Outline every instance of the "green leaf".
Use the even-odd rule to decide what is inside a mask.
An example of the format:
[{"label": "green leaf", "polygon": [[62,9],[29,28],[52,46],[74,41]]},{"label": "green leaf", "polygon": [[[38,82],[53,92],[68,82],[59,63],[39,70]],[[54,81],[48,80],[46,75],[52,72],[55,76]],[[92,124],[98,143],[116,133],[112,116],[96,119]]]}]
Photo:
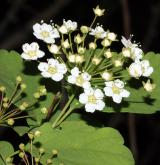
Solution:
[{"label": "green leaf", "polygon": [[[115,165],[119,164],[124,165],[134,165],[134,160],[130,151],[123,145],[124,143],[123,139],[117,130],[108,127],[106,128],[97,129],[88,125],[81,121],[66,121],[61,125],[61,129],[52,129],[51,124],[47,123],[43,125],[37,129],[41,132],[41,136],[35,138],[34,143],[35,146],[42,147],[45,149],[45,154],[43,155],[41,160],[42,164],[45,164],[47,159],[52,157],[52,150],[58,150],[58,156],[53,158],[54,165],[58,165],[62,163],[66,165]],[[38,150],[34,150],[34,154],[36,157]]]},{"label": "green leaf", "polygon": [[0,85],[4,85],[5,86],[7,90],[6,91],[8,97],[10,96],[14,89],[15,88],[16,78],[19,74],[23,79],[23,82],[26,83],[27,87],[25,91],[26,96],[18,102],[15,104],[19,106],[22,101],[25,101],[29,103],[33,103],[35,101],[33,97],[33,93],[37,91],[39,85],[45,85],[48,91],[46,98],[42,99],[36,107],[33,107],[31,111],[28,111],[29,114],[35,118],[35,121],[31,119],[27,119],[29,125],[35,125],[40,124],[45,115],[42,114],[40,110],[43,107],[50,107],[54,95],[53,93],[57,91],[59,89],[57,85],[56,84],[56,89],[55,86],[54,81],[50,81],[49,79],[43,79],[39,72],[38,71],[37,67],[37,63],[32,61],[30,62],[24,62],[18,53],[14,51],[9,52],[5,50],[0,50]]},{"label": "green leaf", "polygon": [[[108,99],[107,101],[106,99],[107,104],[105,110],[104,108],[104,112],[126,112],[133,113],[150,114],[155,113],[155,112],[160,110],[160,67],[160,54],[156,54],[152,52],[145,54],[144,60],[145,59],[146,59],[150,61],[150,65],[154,68],[154,72],[152,73],[151,78],[154,84],[156,84],[156,88],[150,93],[145,91],[142,84],[140,80],[132,79],[130,80],[126,79],[127,85],[126,89],[131,93],[129,98],[126,99],[120,104],[113,103],[113,101]],[[145,79],[145,83],[147,80],[148,79]]]},{"label": "green leaf", "polygon": [[4,141],[0,141],[0,164],[2,165],[6,165],[6,163],[3,163],[6,161],[6,157],[7,158],[12,155],[10,154],[13,154],[14,150],[12,146],[9,142]]}]

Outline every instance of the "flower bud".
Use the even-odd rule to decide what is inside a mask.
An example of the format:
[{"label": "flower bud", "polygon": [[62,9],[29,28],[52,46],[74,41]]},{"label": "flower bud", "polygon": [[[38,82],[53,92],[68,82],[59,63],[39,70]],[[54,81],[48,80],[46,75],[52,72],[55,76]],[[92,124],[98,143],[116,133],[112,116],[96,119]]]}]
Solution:
[{"label": "flower bud", "polygon": [[72,54],[71,53],[68,57],[69,62],[74,63],[75,63],[76,56]]},{"label": "flower bud", "polygon": [[92,41],[89,45],[89,48],[95,50],[97,46],[97,44],[93,42]]},{"label": "flower bud", "polygon": [[108,39],[104,38],[106,39],[103,39],[101,43],[103,45],[101,46],[107,47],[111,45],[111,43]]},{"label": "flower bud", "polygon": [[131,57],[131,52],[130,48],[123,48],[122,51],[123,56],[126,57]]},{"label": "flower bud", "polygon": [[6,159],[6,163],[12,163],[13,159],[14,158],[8,157]]},{"label": "flower bud", "polygon": [[5,103],[9,101],[10,100],[6,97],[4,97],[3,99],[3,103],[4,101]]},{"label": "flower bud", "polygon": [[111,58],[112,57],[112,53],[109,48],[108,50],[104,52],[104,56],[107,58]]},{"label": "flower bud", "polygon": [[40,154],[42,154],[46,151],[45,150],[44,148],[40,148],[39,151]]},{"label": "flower bud", "polygon": [[81,47],[78,48],[78,53],[80,54],[84,54],[85,52],[85,48]]},{"label": "flower bud", "polygon": [[22,152],[20,152],[19,155],[20,158],[24,158],[25,154]]},{"label": "flower bud", "polygon": [[70,48],[70,45],[68,39],[67,39],[61,43],[62,47],[66,49]]},{"label": "flower bud", "polygon": [[107,81],[113,80],[112,79],[112,74],[107,71],[106,71],[102,73],[102,78],[106,80]]},{"label": "flower bud", "polygon": [[59,53],[60,48],[60,46],[59,48],[56,44],[52,44],[49,48],[49,51],[54,54],[59,54],[60,52]]},{"label": "flower bud", "polygon": [[93,58],[92,59],[92,63],[95,65],[99,65],[101,61],[101,58],[95,57]]},{"label": "flower bud", "polygon": [[41,113],[43,114],[47,114],[48,113],[48,109],[46,107],[42,107],[44,108],[41,108]]},{"label": "flower bud", "polygon": [[100,17],[100,16],[104,15],[105,9],[100,9],[99,6],[100,5],[96,6],[95,10],[94,8],[93,10],[95,15]]},{"label": "flower bud", "polygon": [[34,132],[34,136],[37,137],[39,137],[41,134],[42,133],[38,130]]},{"label": "flower bud", "polygon": [[20,151],[21,150],[24,150],[25,146],[22,142],[19,146]]},{"label": "flower bud", "polygon": [[82,55],[76,55],[75,60],[75,62],[80,64],[84,62],[84,56]]},{"label": "flower bud", "polygon": [[39,92],[35,92],[33,95],[35,99],[39,99],[40,97],[40,93]]},{"label": "flower bud", "polygon": [[0,91],[3,92],[7,89],[3,86],[0,86]]},{"label": "flower bud", "polygon": [[155,89],[156,85],[155,84],[151,84],[150,80],[147,80],[146,84],[145,82],[142,82],[144,88],[147,92],[151,92]]},{"label": "flower bud", "polygon": [[117,36],[116,35],[115,33],[111,32],[110,32],[107,34],[107,38],[111,41],[115,41]]},{"label": "flower bud", "polygon": [[39,163],[40,161],[40,159],[36,157],[34,159],[36,163]]},{"label": "flower bud", "polygon": [[47,159],[47,165],[50,164],[52,164],[52,160],[51,159]]},{"label": "flower bud", "polygon": [[28,136],[31,141],[34,137],[34,134],[31,132],[30,133],[29,131]]},{"label": "flower bud", "polygon": [[83,41],[81,36],[79,35],[81,34],[77,34],[74,39],[74,42],[78,44],[79,44]]},{"label": "flower bud", "polygon": [[7,124],[11,126],[13,125],[15,121],[13,121],[15,120],[11,118],[7,120]]},{"label": "flower bud", "polygon": [[39,92],[40,96],[46,95],[47,94],[47,90],[46,90],[45,86],[40,86],[39,88]]},{"label": "flower bud", "polygon": [[59,152],[55,149],[53,149],[52,152],[53,156],[57,155],[58,153]]},{"label": "flower bud", "polygon": [[119,67],[123,65],[123,62],[120,60],[115,60],[114,63],[115,67]]},{"label": "flower bud", "polygon": [[16,79],[17,83],[21,83],[22,81],[22,77],[21,76],[17,76]]},{"label": "flower bud", "polygon": [[8,108],[9,104],[5,102],[4,101],[3,106],[4,108]]},{"label": "flower bud", "polygon": [[89,32],[89,28],[86,26],[81,26],[81,28],[80,29],[83,34],[85,34]]},{"label": "flower bud", "polygon": [[20,86],[20,87],[22,90],[26,89],[27,85],[26,87],[26,84],[22,83]]}]

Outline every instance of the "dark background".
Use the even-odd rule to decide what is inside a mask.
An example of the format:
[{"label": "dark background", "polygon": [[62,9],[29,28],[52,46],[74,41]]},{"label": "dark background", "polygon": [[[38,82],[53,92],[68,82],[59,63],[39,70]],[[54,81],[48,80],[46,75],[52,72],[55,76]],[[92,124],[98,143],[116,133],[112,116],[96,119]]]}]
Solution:
[{"label": "dark background", "polygon": [[[26,42],[32,42],[37,40],[32,34],[32,25],[43,20],[48,23],[52,19],[54,23],[61,24],[63,19],[70,19],[73,21],[77,21],[79,25],[90,25],[94,15],[92,11],[92,8],[99,4],[101,8],[106,8],[105,16],[99,18],[99,23],[104,25],[104,29],[109,29],[118,34],[119,39],[121,35],[129,36],[130,33],[133,34],[136,41],[141,43],[144,52],[153,51],[157,53],[160,52],[160,0],[96,0],[0,0],[0,49],[16,50],[21,53],[21,45]],[[149,115],[139,115],[117,114],[110,114],[106,117],[101,116],[101,120],[103,120],[106,126],[111,126],[118,129],[121,133],[127,146],[132,149],[137,165],[160,165],[160,113]]]}]

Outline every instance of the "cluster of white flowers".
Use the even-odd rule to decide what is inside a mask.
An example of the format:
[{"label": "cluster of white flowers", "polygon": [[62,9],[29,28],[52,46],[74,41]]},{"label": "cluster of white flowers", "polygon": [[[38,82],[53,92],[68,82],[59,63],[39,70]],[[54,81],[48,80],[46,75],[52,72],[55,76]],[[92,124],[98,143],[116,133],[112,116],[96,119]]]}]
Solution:
[{"label": "cluster of white flowers", "polygon": [[[84,25],[78,29],[77,23],[70,20],[63,20],[63,25],[58,25],[42,23],[41,24],[37,23],[33,26],[33,33],[35,37],[47,43],[48,49],[52,56],[52,58],[47,59],[47,62],[39,62],[38,68],[41,72],[41,75],[46,78],[50,78],[57,82],[63,79],[67,80],[66,86],[73,86],[74,84],[75,89],[79,88],[83,93],[79,94],[79,102],[85,105],[85,110],[88,112],[94,112],[95,110],[102,111],[105,106],[104,97],[111,97],[114,102],[118,104],[122,102],[122,98],[126,98],[130,96],[130,92],[124,88],[123,75],[122,71],[126,68],[126,63],[127,63],[127,71],[128,77],[133,77],[137,79],[142,76],[148,77],[152,74],[153,70],[148,60],[142,60],[143,56],[143,51],[140,49],[138,44],[131,42],[131,38],[129,39],[122,37],[121,41],[124,46],[122,50],[122,56],[120,53],[117,57],[110,49],[112,42],[117,41],[117,35],[109,30],[105,31],[103,27],[97,24],[94,28],[93,24],[96,18],[102,16],[105,10],[100,9],[98,5],[95,9],[93,9],[95,16],[93,23],[89,27]],[[39,49],[39,45],[34,42],[30,44],[27,43],[22,46],[23,52],[20,56],[26,60],[36,60],[40,58],[44,57],[45,53]],[[155,87],[147,81],[147,83],[143,83],[144,89],[148,91],[152,91]],[[86,37],[95,38],[88,45],[86,42]],[[126,57],[132,59],[132,60],[125,60]],[[99,43],[101,44],[99,49]],[[132,63],[130,62],[127,61],[133,61]],[[122,65],[125,63],[125,66]]]}]

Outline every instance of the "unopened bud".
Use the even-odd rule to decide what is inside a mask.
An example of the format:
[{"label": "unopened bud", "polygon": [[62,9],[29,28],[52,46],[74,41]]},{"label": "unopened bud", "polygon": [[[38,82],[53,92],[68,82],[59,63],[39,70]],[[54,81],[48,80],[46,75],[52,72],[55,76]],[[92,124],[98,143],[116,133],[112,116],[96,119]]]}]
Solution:
[{"label": "unopened bud", "polygon": [[60,46],[59,48],[56,44],[52,44],[49,48],[49,51],[54,54],[59,54],[60,52],[59,53],[60,48]]},{"label": "unopened bud", "polygon": [[130,57],[131,56],[131,52],[130,48],[123,48],[122,51],[123,56],[126,57]]},{"label": "unopened bud", "polygon": [[52,160],[51,159],[47,159],[47,165],[50,164],[52,164]]},{"label": "unopened bud", "polygon": [[5,102],[4,101],[3,106],[4,108],[8,108],[9,104]]},{"label": "unopened bud", "polygon": [[42,107],[44,108],[41,108],[41,113],[43,114],[47,114],[48,113],[48,109],[46,107]]},{"label": "unopened bud", "polygon": [[6,163],[12,163],[13,159],[14,158],[8,157],[6,159]]},{"label": "unopened bud", "polygon": [[107,58],[111,58],[112,57],[112,53],[108,48],[108,50],[104,52],[104,56]]},{"label": "unopened bud", "polygon": [[40,154],[43,154],[45,152],[44,148],[40,148],[39,151]]},{"label": "unopened bud", "polygon": [[22,142],[19,146],[20,151],[21,150],[24,150],[25,146]]},{"label": "unopened bud", "polygon": [[106,39],[103,39],[101,43],[103,45],[101,46],[107,47],[111,45],[111,43],[108,39],[104,38]]},{"label": "unopened bud", "polygon": [[101,61],[101,58],[95,57],[92,59],[92,63],[95,65],[99,65]]},{"label": "unopened bud", "polygon": [[151,92],[155,89],[156,85],[151,83],[150,80],[147,80],[146,84],[145,82],[142,82],[144,88],[147,92]]},{"label": "unopened bud", "polygon": [[75,60],[76,56],[72,54],[71,53],[68,57],[69,62],[74,63],[75,63]]},{"label": "unopened bud", "polygon": [[105,9],[100,9],[99,6],[100,5],[96,6],[95,10],[94,8],[93,11],[95,15],[100,17],[100,16],[104,15]]},{"label": "unopened bud", "polygon": [[115,33],[111,32],[110,31],[107,35],[108,39],[111,41],[115,41],[117,36]]},{"label": "unopened bud", "polygon": [[120,60],[116,60],[114,61],[115,67],[119,67],[123,65],[123,62]]},{"label": "unopened bud", "polygon": [[52,152],[53,156],[57,155],[58,153],[59,152],[55,149],[53,149]]},{"label": "unopened bud", "polygon": [[20,87],[22,90],[26,89],[26,84],[22,83],[20,86]]},{"label": "unopened bud", "polygon": [[3,103],[4,101],[5,103],[9,101],[10,100],[6,97],[4,97],[3,99]]},{"label": "unopened bud", "polygon": [[107,81],[113,80],[112,79],[112,74],[107,71],[106,71],[102,73],[102,78],[106,80]]},{"label": "unopened bud", "polygon": [[39,163],[40,161],[40,159],[36,157],[34,159],[36,163]]},{"label": "unopened bud", "polygon": [[82,55],[76,55],[75,60],[75,62],[80,64],[84,62],[84,56]]},{"label": "unopened bud", "polygon": [[95,50],[97,46],[97,44],[93,42],[92,41],[89,45],[89,48]]},{"label": "unopened bud", "polygon": [[41,132],[37,130],[37,131],[34,132],[34,136],[37,137],[39,137],[41,134]]},{"label": "unopened bud", "polygon": [[0,91],[3,92],[7,89],[3,86],[0,86]]},{"label": "unopened bud", "polygon": [[62,48],[63,47],[66,49],[70,48],[70,45],[68,39],[67,39],[60,44],[62,44]]},{"label": "unopened bud", "polygon": [[35,99],[39,99],[40,97],[40,93],[39,92],[35,92],[33,95]]},{"label": "unopened bud", "polygon": [[31,132],[30,133],[29,131],[28,136],[31,141],[34,137],[34,134]]},{"label": "unopened bud", "polygon": [[78,50],[79,55],[80,54],[84,54],[86,49],[82,47],[79,47]]},{"label": "unopened bud", "polygon": [[20,152],[19,155],[20,158],[24,158],[25,154],[22,152]]},{"label": "unopened bud", "polygon": [[75,36],[74,41],[75,43],[79,44],[83,41],[81,36],[79,35],[81,34],[79,34]]},{"label": "unopened bud", "polygon": [[17,76],[16,79],[17,83],[21,83],[22,81],[22,77],[21,76]]},{"label": "unopened bud", "polygon": [[15,123],[14,119],[11,118],[7,120],[7,124],[11,126]]},{"label": "unopened bud", "polygon": [[81,26],[81,28],[80,29],[83,34],[85,34],[89,32],[89,28],[86,26]]}]

